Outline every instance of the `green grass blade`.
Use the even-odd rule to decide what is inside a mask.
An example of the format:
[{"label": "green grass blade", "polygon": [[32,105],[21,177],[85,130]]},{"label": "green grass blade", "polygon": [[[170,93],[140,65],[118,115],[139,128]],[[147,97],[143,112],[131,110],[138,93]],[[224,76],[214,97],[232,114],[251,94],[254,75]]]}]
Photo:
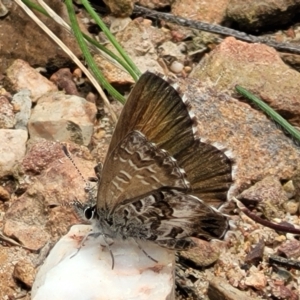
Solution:
[{"label": "green grass blade", "polygon": [[87,63],[90,69],[99,83],[100,81],[104,87],[112,97],[124,104],[125,100],[123,96],[116,90],[110,85],[102,73],[101,73],[94,60],[88,49],[83,36],[79,28],[73,7],[73,4],[71,0],[65,0],[65,2],[69,16],[70,21],[72,29],[73,29],[74,35],[80,48]]},{"label": "green grass blade", "polygon": [[130,58],[127,55],[115,38],[111,33],[99,16],[92,7],[87,0],[81,0],[82,5],[84,6],[90,16],[94,19],[97,24],[102,30],[109,40],[117,50],[128,65],[133,71],[135,74],[134,79],[136,82],[138,78],[141,74],[141,73]]},{"label": "green grass blade", "polygon": [[236,90],[242,95],[251,101],[256,105],[266,114],[280,126],[289,134],[292,135],[290,136],[298,141],[296,142],[300,142],[300,132],[289,123],[275,111],[268,105],[260,99],[252,94],[241,86],[237,85]]}]

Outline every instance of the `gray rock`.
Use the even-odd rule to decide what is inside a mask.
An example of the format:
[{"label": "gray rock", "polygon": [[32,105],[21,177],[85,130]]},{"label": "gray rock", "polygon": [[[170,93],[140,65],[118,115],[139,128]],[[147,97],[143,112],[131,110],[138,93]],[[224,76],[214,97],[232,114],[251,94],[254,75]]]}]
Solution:
[{"label": "gray rock", "polygon": [[16,114],[16,121],[15,128],[18,129],[23,129],[27,130],[27,126],[29,118],[30,118],[31,110],[31,103],[30,92],[28,89],[24,89],[19,92],[13,96],[13,98],[12,103],[16,106],[17,106],[19,110]]}]

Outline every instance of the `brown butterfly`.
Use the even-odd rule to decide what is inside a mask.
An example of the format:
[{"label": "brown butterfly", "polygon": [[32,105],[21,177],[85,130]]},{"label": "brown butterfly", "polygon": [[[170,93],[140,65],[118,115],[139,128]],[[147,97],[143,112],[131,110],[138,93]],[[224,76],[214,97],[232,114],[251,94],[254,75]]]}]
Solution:
[{"label": "brown butterfly", "polygon": [[232,183],[232,162],[222,151],[211,145],[203,142],[195,137],[196,129],[195,119],[190,112],[189,104],[181,98],[178,92],[167,81],[147,71],[140,78],[134,87],[124,107],[117,124],[110,144],[100,177],[96,205],[89,207],[76,205],[84,210],[84,215],[94,223],[94,232],[111,237],[133,238],[137,240],[150,240],[161,246],[176,250],[187,250],[195,244],[189,237],[194,237],[209,240],[213,238],[222,238],[228,229],[228,219],[214,208],[226,201],[227,193]]}]

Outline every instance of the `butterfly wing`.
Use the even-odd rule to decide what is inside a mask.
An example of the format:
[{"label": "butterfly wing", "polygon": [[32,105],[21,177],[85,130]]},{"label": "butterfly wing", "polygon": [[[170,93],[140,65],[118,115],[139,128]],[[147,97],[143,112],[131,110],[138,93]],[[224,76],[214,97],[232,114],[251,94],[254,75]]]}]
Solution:
[{"label": "butterfly wing", "polygon": [[145,136],[138,131],[131,131],[112,152],[107,160],[110,167],[110,172],[102,175],[99,190],[100,194],[106,201],[101,201],[97,204],[98,209],[104,208],[112,212],[116,206],[126,201],[126,203],[162,187],[177,188],[183,190],[187,190],[190,186],[186,179],[186,175],[183,170],[179,167],[176,161],[165,151],[158,148],[147,140]]},{"label": "butterfly wing", "polygon": [[[226,217],[194,196],[183,193],[177,190],[167,189],[163,189],[143,198],[127,204],[120,205],[116,210],[113,217],[114,221],[115,231],[124,236],[130,236],[139,239],[151,240],[162,246],[172,249],[179,250],[184,250],[190,247],[191,243],[187,238],[194,237],[209,240],[215,238],[221,239],[228,229],[228,221]],[[122,231],[126,228],[126,232]]]},{"label": "butterfly wing", "polygon": [[[166,81],[152,73],[146,72],[140,78],[134,87],[123,109],[113,135],[106,160],[104,164],[97,198],[97,208],[105,207],[111,211],[123,201],[144,195],[161,187],[178,187],[186,190],[191,189],[191,193],[196,195],[211,205],[219,205],[226,197],[227,192],[232,181],[231,170],[231,163],[224,153],[213,146],[203,143],[195,139],[194,133],[196,130],[195,121],[189,110],[189,105],[183,101],[178,92]],[[144,166],[138,170],[135,165],[141,156],[141,151],[136,146],[134,152],[130,152],[130,158],[124,159],[120,156],[129,135],[132,139],[132,132],[138,132],[144,136],[146,140],[144,144],[148,150],[155,147],[150,156],[155,168],[157,182],[153,184],[144,184],[143,180],[147,177]],[[158,160],[152,159],[160,151],[165,151],[168,160],[176,162],[175,166],[168,169]],[[174,177],[166,175],[168,170],[180,174],[181,181],[185,181],[185,185],[174,185]],[[131,177],[134,170],[135,176]]]}]

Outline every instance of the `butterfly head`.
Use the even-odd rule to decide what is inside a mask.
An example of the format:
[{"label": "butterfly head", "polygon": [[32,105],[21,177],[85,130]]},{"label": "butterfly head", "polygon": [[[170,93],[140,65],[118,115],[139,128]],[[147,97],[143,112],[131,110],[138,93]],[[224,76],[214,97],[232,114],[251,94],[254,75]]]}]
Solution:
[{"label": "butterfly head", "polygon": [[84,209],[83,213],[85,218],[89,221],[93,220],[96,216],[96,207],[95,205],[93,206],[88,206]]},{"label": "butterfly head", "polygon": [[76,214],[81,221],[86,222],[93,222],[93,220],[97,218],[97,210],[96,205],[92,205],[91,203],[83,203],[77,200],[76,200],[71,203],[74,208]]}]

